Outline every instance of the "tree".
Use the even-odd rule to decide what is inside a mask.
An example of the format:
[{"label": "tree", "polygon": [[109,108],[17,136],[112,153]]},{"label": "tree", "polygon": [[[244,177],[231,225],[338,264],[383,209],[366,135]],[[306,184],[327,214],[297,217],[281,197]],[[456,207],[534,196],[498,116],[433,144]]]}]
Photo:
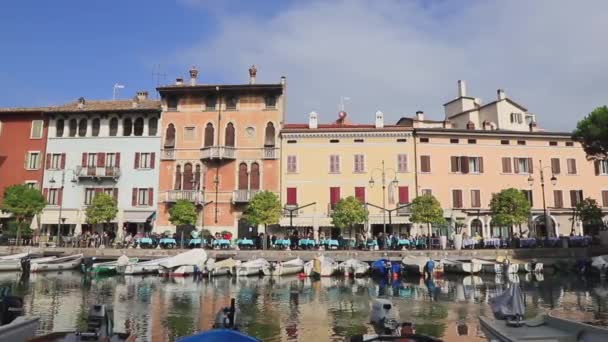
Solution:
[{"label": "tree", "polygon": [[431,227],[432,224],[441,224],[445,223],[445,219],[443,216],[443,211],[439,202],[433,195],[427,194],[415,198],[412,202],[411,206],[411,215],[410,220],[415,223],[426,223],[428,230],[428,246],[430,249]]},{"label": "tree", "polygon": [[175,204],[169,209],[169,220],[172,224],[176,226],[187,225],[194,225],[197,218],[197,214],[195,205],[191,202],[181,199],[183,200],[177,200]]},{"label": "tree", "polygon": [[39,190],[30,187],[26,185],[14,185],[5,189],[3,202],[2,203],[2,210],[11,214],[15,218],[17,225],[16,239],[18,244],[20,243],[21,231],[21,227],[31,221],[33,217],[41,213],[46,205],[44,197]]},{"label": "tree", "polygon": [[350,195],[349,197],[341,199],[337,204],[331,215],[333,225],[342,230],[348,227],[349,229],[349,236],[352,236],[352,229],[354,225],[364,223],[368,217],[368,213],[360,201]]},{"label": "tree", "polygon": [[587,198],[577,204],[575,210],[575,218],[577,218],[582,222],[585,234],[589,233],[593,235],[597,232],[598,228],[603,226],[602,217],[603,219],[602,209],[598,205],[597,201],[591,198]]},{"label": "tree", "polygon": [[608,107],[603,106],[597,108],[594,110],[582,120],[578,122],[576,130],[573,133],[573,139],[581,143],[588,157],[593,158],[602,159],[608,157]]},{"label": "tree", "polygon": [[510,227],[510,234],[513,234],[513,226],[527,222],[530,214],[531,206],[525,194],[520,190],[513,188],[503,189],[501,192],[493,194],[490,204],[490,208],[492,220],[492,224],[505,227]]},{"label": "tree", "polygon": [[86,221],[88,224],[97,225],[101,224],[106,225],[116,218],[117,212],[118,214],[117,201],[113,197],[105,193],[101,192],[96,194],[92,200],[90,205],[86,209]]},{"label": "tree", "polygon": [[[266,235],[266,230],[268,225],[278,223],[282,213],[281,203],[275,193],[267,191],[260,191],[250,201],[243,215],[243,219],[250,224],[257,226],[263,223],[264,227],[264,235]],[[266,238],[263,238],[263,245],[266,249]]]}]

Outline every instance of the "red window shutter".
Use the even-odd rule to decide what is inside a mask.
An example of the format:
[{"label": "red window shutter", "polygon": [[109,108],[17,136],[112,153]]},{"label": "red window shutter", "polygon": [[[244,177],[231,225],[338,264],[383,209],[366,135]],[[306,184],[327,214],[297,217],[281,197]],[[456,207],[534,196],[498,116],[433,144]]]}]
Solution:
[{"label": "red window shutter", "polygon": [[599,175],[600,173],[600,161],[597,160],[595,161],[594,162],[595,175]]},{"label": "red window shutter", "polygon": [[399,186],[398,188],[399,204],[405,204],[409,203],[409,187],[407,186]]},{"label": "red window shutter", "polygon": [[62,205],[63,193],[63,188],[59,188],[58,190],[58,194],[57,203],[58,205]]},{"label": "red window shutter", "polygon": [[132,206],[136,206],[137,204],[137,200],[138,190],[137,188],[133,188],[132,191]]},{"label": "red window shutter", "polygon": [[105,167],[105,153],[97,153],[97,167],[101,167],[101,168]]},{"label": "red window shutter", "polygon": [[43,191],[43,195],[45,200],[48,202],[48,194],[49,190],[48,188],[44,188]]},{"label": "red window shutter", "polygon": [[87,153],[82,153],[82,159],[81,166],[83,167],[87,167]]},{"label": "red window shutter", "polygon": [[461,168],[462,173],[469,173],[469,157],[463,156],[461,158],[460,156]]},{"label": "red window shutter", "polygon": [[533,173],[533,160],[532,158],[528,158],[528,161],[529,173]]},{"label": "red window shutter", "polygon": [[61,155],[61,162],[60,166],[62,170],[65,169],[66,159],[66,155],[67,154],[63,153]]},{"label": "red window shutter", "polygon": [[293,187],[289,187],[291,188],[287,188],[287,204],[290,205],[297,205],[297,188]]},{"label": "red window shutter", "polygon": [[148,205],[152,206],[154,202],[153,193],[153,188],[148,188]]},{"label": "red window shutter", "polygon": [[484,172],[483,157],[478,157],[479,169],[479,173],[483,173]]},{"label": "red window shutter", "polygon": [[514,172],[514,173],[518,174],[519,172],[519,159],[521,158],[513,158]]},{"label": "red window shutter", "polygon": [[150,155],[150,168],[153,169],[155,168],[155,152],[152,152]]},{"label": "red window shutter", "polygon": [[134,163],[134,169],[138,169],[139,167],[139,165],[140,153],[136,152],[135,154]]},{"label": "red window shutter", "polygon": [[355,195],[356,199],[360,201],[361,203],[365,203],[366,199],[365,198],[365,187],[355,187]]},{"label": "red window shutter", "polygon": [[455,156],[451,156],[450,158],[451,162],[451,172],[459,172],[460,170],[458,163],[459,161],[459,157]]},{"label": "red window shutter", "polygon": [[608,191],[602,191],[603,207],[608,207]]},{"label": "red window shutter", "polygon": [[49,153],[46,154],[45,169],[50,169],[51,165],[51,163],[52,155]]},{"label": "red window shutter", "polygon": [[115,155],[115,167],[120,167],[120,152],[117,152]]},{"label": "red window shutter", "polygon": [[118,198],[118,188],[114,188],[113,191],[113,196],[114,200],[116,200],[117,202]]}]

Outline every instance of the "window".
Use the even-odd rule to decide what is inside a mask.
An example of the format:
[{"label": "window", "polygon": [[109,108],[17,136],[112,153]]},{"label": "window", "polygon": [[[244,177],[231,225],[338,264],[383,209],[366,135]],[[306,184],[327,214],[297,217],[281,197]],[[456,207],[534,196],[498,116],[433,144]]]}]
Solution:
[{"label": "window", "polygon": [[470,157],[464,156],[460,157],[456,156],[451,156],[451,172],[458,172],[466,174],[469,173],[483,173],[483,157]]},{"label": "window", "polygon": [[286,204],[290,206],[297,206],[297,188],[293,187],[288,187],[287,190],[287,202]]},{"label": "window", "polygon": [[297,143],[297,140],[287,140],[288,145],[289,144],[293,144]]},{"label": "window", "polygon": [[155,153],[136,153],[135,156],[135,161],[134,165],[135,165],[134,169],[150,169],[154,168],[154,165]]},{"label": "window", "polygon": [[267,147],[274,147],[275,145],[275,128],[273,123],[272,122],[268,122],[265,129],[265,135],[264,146]]},{"label": "window", "polygon": [[0,136],[2,133],[2,122],[0,119]]},{"label": "window", "polygon": [[508,145],[510,144],[509,140],[501,140],[501,144],[504,145]]},{"label": "window", "polygon": [[62,159],[64,160],[63,163],[64,165],[65,161],[65,154],[47,154],[47,158],[51,157],[49,158],[51,159],[47,159],[47,164],[49,164],[49,165],[48,169],[52,169],[57,170],[62,169]]},{"label": "window", "polygon": [[253,162],[251,165],[249,184],[249,189],[252,190],[259,190],[260,188],[260,174],[259,165],[257,162]]},{"label": "window", "polygon": [[196,139],[196,134],[195,127],[193,126],[189,127],[184,127],[184,141],[192,141]]},{"label": "window", "polygon": [[90,205],[92,202],[96,194],[96,189],[92,188],[86,188],[85,191],[84,205]]},{"label": "window", "polygon": [[149,205],[149,201],[148,194],[149,194],[148,189],[138,189],[138,197],[137,204],[141,206],[145,205]]},{"label": "window", "polygon": [[111,120],[110,118],[109,129],[109,135],[112,136],[117,136],[118,130],[118,119],[116,118],[112,118]]},{"label": "window", "polygon": [[149,206],[153,204],[153,188],[133,188],[132,191],[132,206]]},{"label": "window", "polygon": [[276,107],[277,97],[274,95],[267,95],[265,98],[265,105],[266,109],[275,109]]},{"label": "window", "polygon": [[568,174],[572,175],[577,174],[576,161],[576,159],[570,158],[568,159],[567,160],[567,168]]},{"label": "window", "polygon": [[174,124],[170,123],[167,128],[166,130],[164,147],[167,148],[174,148],[175,144],[175,128]]},{"label": "window", "polygon": [[96,167],[97,163],[97,154],[95,153],[88,153],[87,156],[87,162],[86,166],[90,168],[92,168]]},{"label": "window", "polygon": [[59,205],[59,195],[60,189],[48,189],[47,198],[47,203],[50,205]]},{"label": "window", "polygon": [[513,123],[519,123],[519,124],[523,123],[523,118],[522,113],[511,113],[510,116],[510,122]]},{"label": "window", "polygon": [[421,189],[421,194],[424,195],[432,195],[432,189]]},{"label": "window", "polygon": [[531,190],[521,190],[530,204],[531,207],[533,207],[533,194]]},{"label": "window", "polygon": [[33,189],[38,189],[38,182],[36,181],[27,181],[24,183],[27,187],[28,185],[28,188]]},{"label": "window", "polygon": [[69,136],[71,137],[75,137],[77,133],[77,123],[76,119],[71,119],[69,122]]},{"label": "window", "polygon": [[144,126],[144,122],[143,118],[139,117],[141,118],[137,118],[134,123],[134,135],[137,136],[143,136]]},{"label": "window", "polygon": [[153,117],[148,120],[148,135],[151,136],[155,136],[157,135],[158,127],[158,119],[155,117]]},{"label": "window", "polygon": [[123,120],[123,136],[131,136],[132,132],[132,120],[129,118],[127,118]]},{"label": "window", "polygon": [[117,198],[117,188],[104,188],[103,191],[103,193],[109,196],[110,196],[116,200]]},{"label": "window", "polygon": [[427,173],[431,172],[431,165],[430,156],[426,155],[422,155],[424,156],[420,156],[421,172],[425,172]]},{"label": "window", "polygon": [[41,164],[40,156],[40,152],[28,152],[26,156],[26,161],[25,168],[29,170],[35,170],[40,168],[40,162]]},{"label": "window", "polygon": [[399,172],[404,173],[408,171],[407,155],[405,154],[400,154],[398,155],[397,172]]},{"label": "window", "polygon": [[468,144],[476,144],[477,142],[477,140],[475,139],[469,139],[467,140]]},{"label": "window", "polygon": [[205,128],[204,145],[204,147],[214,146],[214,129],[213,124],[209,123],[208,122]]},{"label": "window", "polygon": [[341,141],[338,139],[330,139],[330,141],[328,142],[333,143],[338,143]]},{"label": "window", "polygon": [[556,146],[558,145],[557,141],[549,141],[549,146]]},{"label": "window", "polygon": [[230,96],[226,98],[226,110],[236,110],[237,108],[238,98],[235,96]]},{"label": "window", "polygon": [[365,187],[355,187],[355,198],[361,203],[365,203],[366,200]]},{"label": "window", "polygon": [[210,96],[206,98],[205,103],[205,110],[209,111],[213,111],[216,109],[217,99],[215,96]]},{"label": "window", "polygon": [[287,156],[287,172],[290,173],[296,173],[297,171],[297,157],[294,155],[291,155]]},{"label": "window", "polygon": [[30,137],[34,139],[38,139],[42,138],[43,132],[43,120],[32,120],[31,132],[31,136]]},{"label": "window", "polygon": [[174,96],[168,96],[167,99],[167,107],[169,111],[176,111],[178,106],[178,101],[176,97]]},{"label": "window", "polygon": [[608,175],[608,159],[604,160],[598,160],[594,162],[595,166],[595,174],[598,175]]},{"label": "window", "polygon": [[568,147],[573,147],[574,145],[574,143],[572,142],[567,142],[564,144]]},{"label": "window", "polygon": [[225,129],[225,146],[235,147],[235,129],[233,123],[228,123]]},{"label": "window", "polygon": [[608,207],[608,190],[604,190],[603,192],[602,190],[602,206],[604,207]]},{"label": "window", "polygon": [[340,159],[339,155],[330,155],[330,173],[340,173]]},{"label": "window", "polygon": [[457,144],[459,143],[459,139],[450,139],[450,143],[453,144]]},{"label": "window", "polygon": [[551,169],[553,174],[555,175],[560,174],[561,170],[560,163],[560,159],[558,158],[551,158]]},{"label": "window", "polygon": [[354,173],[363,173],[365,170],[365,160],[364,155],[360,154],[356,154],[355,156],[354,154]]},{"label": "window", "polygon": [[553,191],[554,197],[554,207],[557,208],[563,208],[563,194],[561,190],[555,190]]},{"label": "window", "polygon": [[571,207],[574,207],[583,200],[583,191],[581,190],[570,190]]},{"label": "window", "polygon": [[403,143],[407,142],[407,139],[403,138],[400,138],[395,140],[399,143]]},{"label": "window", "polygon": [[474,208],[479,208],[481,207],[480,190],[471,190],[471,207]]},{"label": "window", "polygon": [[64,129],[65,123],[63,119],[58,119],[56,122],[56,137],[62,137],[64,133]]},{"label": "window", "polygon": [[409,203],[409,187],[407,186],[398,186],[398,196],[399,204],[405,204]]},{"label": "window", "polygon": [[363,143],[364,141],[364,139],[354,139],[354,142],[357,143]]},{"label": "window", "polygon": [[99,136],[100,126],[100,119],[98,118],[96,118],[92,120],[92,136],[96,136],[95,137]]},{"label": "window", "polygon": [[87,133],[88,120],[83,118],[82,120],[81,118],[78,124],[78,136],[81,137],[85,137]]},{"label": "window", "polygon": [[532,158],[513,158],[514,162],[514,172],[517,173],[533,173]]},{"label": "window", "polygon": [[429,143],[429,138],[420,138],[420,143]]},{"label": "window", "polygon": [[242,162],[239,166],[238,179],[238,189],[241,190],[247,190],[249,185],[248,184],[248,172],[247,168],[248,168],[246,163]]},{"label": "window", "polygon": [[502,157],[502,173],[512,173],[511,160],[511,158],[509,157]]},{"label": "window", "polygon": [[520,140],[518,140],[517,143],[519,145],[526,145],[526,141]]},{"label": "window", "polygon": [[452,207],[455,208],[462,208],[463,206],[462,194],[462,190],[456,189],[454,190],[452,190]]},{"label": "window", "polygon": [[108,168],[118,167],[117,158],[118,153],[108,153],[106,154],[105,163],[105,167]]}]

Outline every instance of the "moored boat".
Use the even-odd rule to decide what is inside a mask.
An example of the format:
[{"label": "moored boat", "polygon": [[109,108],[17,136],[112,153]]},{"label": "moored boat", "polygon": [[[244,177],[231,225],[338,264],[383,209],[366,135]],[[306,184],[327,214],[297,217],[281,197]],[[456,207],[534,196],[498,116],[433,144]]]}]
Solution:
[{"label": "moored boat", "polygon": [[333,260],[333,259],[320,255],[309,261],[304,265],[304,273],[308,276],[316,276],[327,277],[332,276],[338,273],[338,263]]},{"label": "moored boat", "polygon": [[236,266],[240,263],[232,258],[230,258],[219,261],[209,258],[204,266],[203,274],[212,277],[231,275],[235,274]]},{"label": "moored boat", "polygon": [[502,274],[510,274],[517,273],[519,269],[519,264],[515,263],[511,263],[506,260],[502,261],[495,261],[483,259],[473,259],[472,261],[476,262],[481,264],[481,271],[485,273]]},{"label": "moored boat", "polygon": [[118,269],[119,274],[130,275],[151,274],[158,273],[158,269],[160,268],[159,263],[160,263],[168,258],[164,258],[160,259],[156,259],[137,263],[128,265],[123,268],[125,269]]},{"label": "moored boat", "polygon": [[21,259],[6,259],[0,260],[0,271],[22,271],[22,262],[30,262],[30,264],[33,262],[44,262],[53,260],[57,257],[46,257],[31,259],[23,259],[28,257],[27,256]]},{"label": "moored boat", "polygon": [[361,277],[366,275],[370,271],[370,266],[368,263],[355,259],[348,259],[338,265],[338,268],[347,276]]},{"label": "moored boat", "polygon": [[403,270],[406,274],[423,275],[426,266],[429,261],[433,261],[433,275],[439,275],[444,272],[443,263],[437,260],[433,260],[427,257],[417,256],[407,256],[403,258],[402,263]]},{"label": "moored boat", "polygon": [[74,269],[79,267],[82,262],[83,258],[83,254],[76,254],[63,257],[59,257],[52,260],[39,262],[30,262],[31,266],[30,267],[31,272],[35,272],[54,271]]},{"label": "moored boat", "polygon": [[263,268],[264,275],[271,276],[279,276],[292,275],[297,274],[303,271],[304,267],[304,261],[298,257],[298,258],[284,262],[272,263],[267,267]]},{"label": "moored boat", "polygon": [[30,255],[29,251],[25,253],[20,253],[11,255],[1,256],[0,255],[0,260],[19,260]]},{"label": "moored boat", "polygon": [[120,273],[124,273],[124,271],[120,272],[119,270],[122,269],[124,270],[128,265],[132,265],[136,264],[139,260],[138,258],[129,258],[124,255],[113,261],[97,263],[93,263],[86,271],[92,274],[97,275],[114,275]]},{"label": "moored boat", "polygon": [[390,274],[397,275],[401,275],[401,264],[397,262],[394,263],[387,259],[381,259],[374,261],[371,265],[371,272],[373,276],[380,276],[384,277]]},{"label": "moored boat", "polygon": [[599,255],[601,256],[592,257],[591,260],[591,267],[596,271],[600,273],[605,275],[607,270],[608,270],[608,255]]},{"label": "moored boat", "polygon": [[474,260],[476,259],[468,260],[448,259],[444,259],[443,262],[444,271],[450,273],[456,273],[475,274],[481,272],[482,265]]},{"label": "moored boat", "polygon": [[263,274],[263,269],[270,266],[269,262],[266,259],[260,258],[242,263],[236,267],[236,272],[237,276],[258,276]]},{"label": "moored boat", "polygon": [[8,295],[4,295],[0,300],[0,305],[3,309],[0,315],[0,341],[28,341],[35,336],[35,333],[38,327],[39,317],[31,316],[22,316],[23,312],[23,302],[22,298]]},{"label": "moored boat", "polygon": [[167,258],[160,262],[158,271],[161,276],[186,276],[201,272],[205,265],[207,258],[206,252],[202,249],[193,249],[169,258]]}]

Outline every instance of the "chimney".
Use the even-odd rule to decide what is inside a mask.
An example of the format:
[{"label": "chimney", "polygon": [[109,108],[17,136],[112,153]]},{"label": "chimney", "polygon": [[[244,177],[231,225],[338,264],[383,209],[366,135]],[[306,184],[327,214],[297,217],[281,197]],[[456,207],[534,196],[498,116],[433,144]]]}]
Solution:
[{"label": "chimney", "polygon": [[146,91],[138,91],[136,94],[138,101],[143,101],[148,99],[148,92]]},{"label": "chimney", "polygon": [[531,121],[529,125],[529,128],[530,132],[534,132],[537,131],[537,125],[536,121]]},{"label": "chimney", "polygon": [[85,105],[86,102],[84,97],[80,97],[78,100],[78,107],[79,109],[83,109]]},{"label": "chimney", "polygon": [[314,129],[318,128],[318,115],[316,112],[312,111],[309,115],[309,125],[308,125],[310,129]]},{"label": "chimney", "polygon": [[132,108],[137,108],[139,104],[140,99],[139,94],[139,93],[138,91],[138,95],[134,96],[132,100]]},{"label": "chimney", "polygon": [[249,84],[255,84],[256,82],[257,68],[253,64],[249,69]]},{"label": "chimney", "polygon": [[189,71],[190,79],[190,84],[191,86],[195,86],[196,85],[196,81],[198,74],[198,70],[197,68],[193,66]]},{"label": "chimney", "polygon": [[179,77],[180,78],[176,78],[175,85],[180,86],[184,85],[183,84],[183,78]]},{"label": "chimney", "polygon": [[466,96],[466,84],[464,80],[458,80],[458,97],[462,97]]},{"label": "chimney", "polygon": [[280,83],[281,85],[285,85],[286,83],[286,78],[285,76],[281,76]]},{"label": "chimney", "polygon": [[384,116],[382,112],[381,111],[377,111],[375,114],[375,128],[383,128],[384,126]]},{"label": "chimney", "polygon": [[506,95],[504,90],[502,89],[498,89],[497,92],[497,97],[498,101],[500,101],[506,99]]},{"label": "chimney", "polygon": [[416,114],[416,120],[420,121],[424,121],[424,112],[422,111],[417,111]]}]

